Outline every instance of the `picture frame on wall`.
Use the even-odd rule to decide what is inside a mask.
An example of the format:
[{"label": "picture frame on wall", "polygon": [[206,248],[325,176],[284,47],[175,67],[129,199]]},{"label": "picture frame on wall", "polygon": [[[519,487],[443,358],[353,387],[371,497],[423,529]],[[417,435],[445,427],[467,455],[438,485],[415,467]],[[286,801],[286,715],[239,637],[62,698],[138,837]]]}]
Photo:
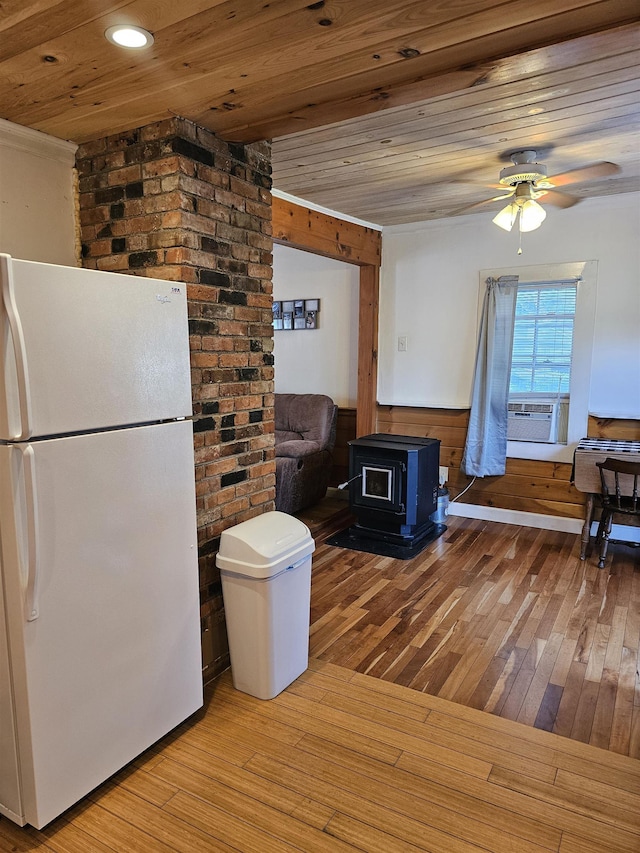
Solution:
[{"label": "picture frame on wall", "polygon": [[294,300],[275,300],[272,304],[274,330],[312,330],[318,328],[318,314],[320,310],[320,299],[296,299]]}]

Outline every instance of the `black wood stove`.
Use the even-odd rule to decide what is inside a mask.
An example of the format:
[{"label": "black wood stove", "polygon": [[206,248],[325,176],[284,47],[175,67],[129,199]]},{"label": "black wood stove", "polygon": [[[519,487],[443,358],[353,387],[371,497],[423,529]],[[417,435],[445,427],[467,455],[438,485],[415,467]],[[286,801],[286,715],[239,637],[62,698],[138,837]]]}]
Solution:
[{"label": "black wood stove", "polygon": [[[350,509],[358,522],[348,530],[351,538],[371,539],[411,548],[433,534],[437,526],[430,518],[437,508],[440,441],[436,439],[380,434],[373,434],[349,442],[349,495]],[[440,524],[438,534],[445,529]]]}]

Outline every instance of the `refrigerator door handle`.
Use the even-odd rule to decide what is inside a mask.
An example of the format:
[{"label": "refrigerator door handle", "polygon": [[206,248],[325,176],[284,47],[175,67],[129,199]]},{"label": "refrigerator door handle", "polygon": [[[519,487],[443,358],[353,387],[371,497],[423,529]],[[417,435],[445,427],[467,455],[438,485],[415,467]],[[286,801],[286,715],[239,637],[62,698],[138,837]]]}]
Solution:
[{"label": "refrigerator door handle", "polygon": [[11,262],[11,257],[6,254],[0,254],[0,279],[2,283],[2,299],[12,339],[16,368],[20,417],[20,428],[17,433],[11,436],[11,440],[25,440],[31,437],[31,418],[30,395],[26,350],[22,325],[16,303]]},{"label": "refrigerator door handle", "polygon": [[25,608],[25,616],[28,622],[34,621],[39,617],[38,598],[38,510],[36,484],[35,457],[32,446],[26,446],[23,451],[25,482],[27,541],[27,578]]}]

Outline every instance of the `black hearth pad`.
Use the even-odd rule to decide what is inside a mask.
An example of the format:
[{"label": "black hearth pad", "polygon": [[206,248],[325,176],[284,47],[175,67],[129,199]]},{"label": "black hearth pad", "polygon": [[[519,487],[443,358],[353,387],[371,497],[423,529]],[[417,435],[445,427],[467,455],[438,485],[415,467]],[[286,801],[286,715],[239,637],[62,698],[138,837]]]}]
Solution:
[{"label": "black hearth pad", "polygon": [[432,542],[441,536],[447,529],[446,525],[436,524],[425,537],[420,539],[417,543],[409,545],[400,545],[373,538],[364,537],[360,534],[353,534],[354,527],[350,527],[327,539],[327,544],[343,548],[399,559],[408,560],[418,555]]}]

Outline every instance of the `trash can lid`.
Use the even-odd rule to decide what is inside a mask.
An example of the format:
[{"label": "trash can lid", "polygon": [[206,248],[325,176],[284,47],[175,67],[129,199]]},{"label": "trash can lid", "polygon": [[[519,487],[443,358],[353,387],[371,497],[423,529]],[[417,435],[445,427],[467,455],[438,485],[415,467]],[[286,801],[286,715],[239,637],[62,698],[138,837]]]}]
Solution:
[{"label": "trash can lid", "polygon": [[271,511],[255,517],[226,530],[221,535],[220,548],[215,562],[219,568],[256,578],[271,577],[290,564],[313,552],[315,544],[308,527],[298,519],[288,514],[277,511]]}]

